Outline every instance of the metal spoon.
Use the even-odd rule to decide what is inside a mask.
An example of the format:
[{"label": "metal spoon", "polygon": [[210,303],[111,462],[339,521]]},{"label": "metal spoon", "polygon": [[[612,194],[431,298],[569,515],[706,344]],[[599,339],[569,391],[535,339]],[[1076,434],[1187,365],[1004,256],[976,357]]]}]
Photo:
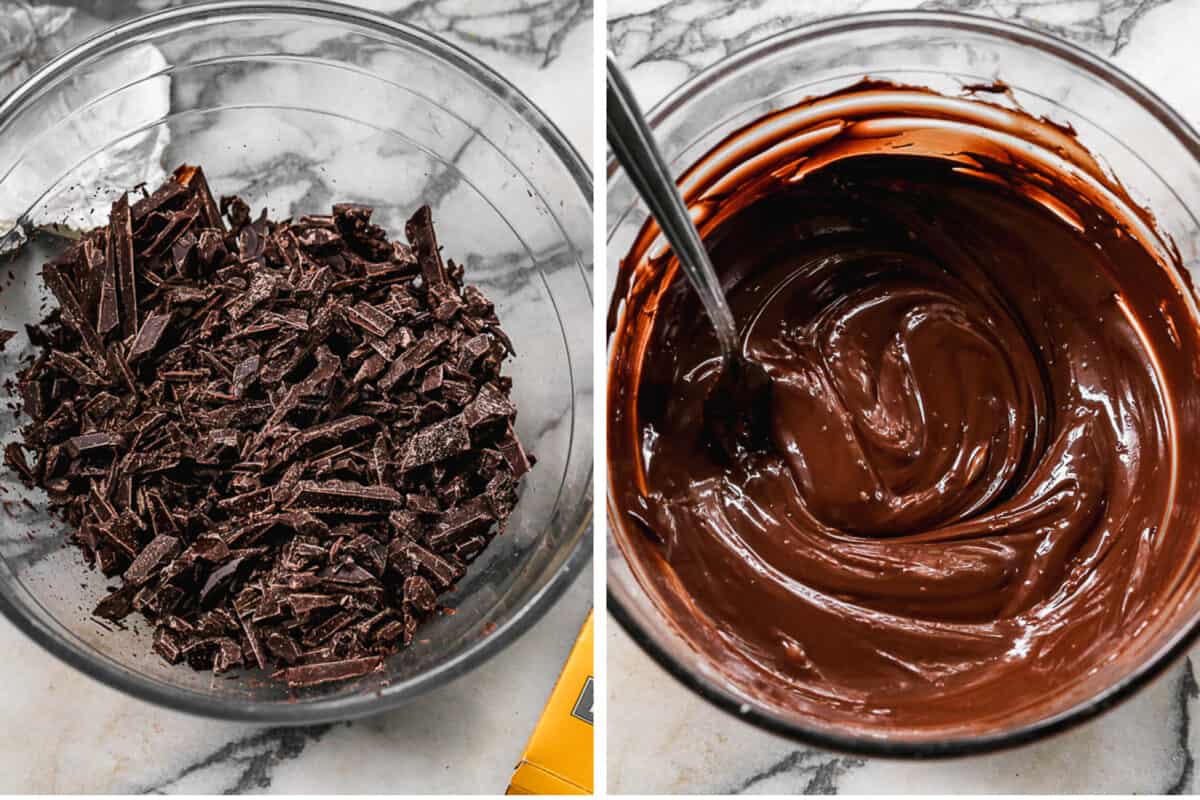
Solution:
[{"label": "metal spoon", "polygon": [[769,446],[768,427],[771,379],[762,366],[745,358],[733,316],[700,235],[654,140],[648,125],[625,79],[610,52],[607,58],[607,140],[616,157],[654,217],[700,300],[715,329],[722,356],[721,373],[705,404],[705,427],[712,440],[730,457]]}]

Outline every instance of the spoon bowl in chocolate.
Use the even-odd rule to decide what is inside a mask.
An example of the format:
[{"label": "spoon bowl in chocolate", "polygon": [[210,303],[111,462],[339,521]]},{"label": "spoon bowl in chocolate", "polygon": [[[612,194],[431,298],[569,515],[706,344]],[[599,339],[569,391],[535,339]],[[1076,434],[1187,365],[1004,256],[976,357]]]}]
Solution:
[{"label": "spoon bowl in chocolate", "polygon": [[611,53],[607,58],[607,141],[649,208],[698,296],[719,340],[721,355],[715,380],[710,379],[703,408],[702,439],[728,460],[769,446],[770,440],[762,412],[770,405],[771,379],[764,366],[746,356],[738,330],[709,256],[633,95]]}]

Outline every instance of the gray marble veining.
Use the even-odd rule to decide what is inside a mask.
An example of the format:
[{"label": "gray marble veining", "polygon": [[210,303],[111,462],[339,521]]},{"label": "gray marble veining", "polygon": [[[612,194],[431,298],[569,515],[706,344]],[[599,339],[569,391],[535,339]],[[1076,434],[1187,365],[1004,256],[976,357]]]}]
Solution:
[{"label": "gray marble veining", "polygon": [[716,0],[672,0],[659,4],[629,3],[618,0],[609,4],[608,27],[610,45],[628,67],[659,61],[678,62],[693,72],[749,44],[786,29],[835,15],[895,9],[942,10],[981,14],[1024,24],[1080,44],[1110,57],[1118,54],[1129,42],[1139,20],[1152,10],[1168,4],[1172,0],[1098,0],[1082,3],[1065,0],[926,0],[917,3],[900,0],[807,0],[795,3],[734,4]]}]

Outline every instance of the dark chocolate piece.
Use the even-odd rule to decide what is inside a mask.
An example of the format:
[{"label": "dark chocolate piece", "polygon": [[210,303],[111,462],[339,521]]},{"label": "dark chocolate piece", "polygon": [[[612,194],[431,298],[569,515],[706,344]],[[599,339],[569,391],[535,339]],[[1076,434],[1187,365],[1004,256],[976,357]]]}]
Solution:
[{"label": "dark chocolate piece", "polygon": [[124,336],[131,336],[136,332],[138,325],[138,298],[137,294],[130,212],[127,195],[124,195],[113,205],[109,229],[110,240],[113,244],[117,290],[120,307],[120,320]]},{"label": "dark chocolate piece", "polygon": [[147,316],[137,333],[126,356],[127,363],[132,363],[137,359],[152,352],[158,345],[171,319],[171,314],[154,312]]},{"label": "dark chocolate piece", "polygon": [[313,481],[302,481],[297,485],[295,493],[286,507],[293,509],[305,510],[315,514],[334,514],[354,516],[386,515],[389,511],[402,505],[403,500],[400,494],[390,487],[380,486],[370,486],[344,481],[332,481],[321,483]]},{"label": "dark chocolate piece", "polygon": [[179,539],[173,536],[159,535],[154,538],[139,554],[122,576],[127,584],[142,584],[149,580],[157,570],[163,566],[179,552],[181,548]]},{"label": "dark chocolate piece", "polygon": [[402,471],[407,471],[455,456],[470,449],[471,443],[467,422],[460,416],[430,425],[409,438],[402,457],[400,467]]},{"label": "dark chocolate piece", "polygon": [[284,677],[288,685],[293,688],[303,688],[331,682],[341,681],[362,676],[379,669],[382,665],[383,659],[378,656],[369,656],[294,667],[284,670]]},{"label": "dark chocolate piece", "polygon": [[133,611],[133,599],[138,588],[136,584],[127,584],[112,592],[99,602],[93,612],[95,616],[114,621],[119,621]]}]

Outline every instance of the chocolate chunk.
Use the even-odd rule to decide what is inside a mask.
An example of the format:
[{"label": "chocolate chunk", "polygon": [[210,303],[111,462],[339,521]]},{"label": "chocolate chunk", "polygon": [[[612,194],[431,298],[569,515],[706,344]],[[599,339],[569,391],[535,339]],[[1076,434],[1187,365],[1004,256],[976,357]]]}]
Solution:
[{"label": "chocolate chunk", "polygon": [[532,461],[524,449],[510,424],[503,439],[496,445],[508,464],[514,478],[521,478],[532,466]]},{"label": "chocolate chunk", "polygon": [[444,514],[429,537],[428,542],[435,550],[442,551],[462,542],[476,533],[485,531],[497,520],[486,497],[480,497],[451,509]]},{"label": "chocolate chunk", "polygon": [[503,419],[512,420],[516,414],[516,409],[509,398],[497,389],[494,385],[489,383],[481,387],[477,395],[464,409],[463,415],[467,425],[473,430],[485,425]]},{"label": "chocolate chunk", "polygon": [[155,632],[152,648],[165,660],[171,664],[178,664],[182,659],[185,639],[180,634],[165,627],[158,627]]},{"label": "chocolate chunk", "polygon": [[77,458],[83,453],[100,448],[111,448],[123,446],[124,437],[117,433],[101,431],[72,437],[65,442],[66,448],[72,457]]},{"label": "chocolate chunk", "polygon": [[284,670],[284,677],[288,685],[293,688],[302,688],[359,677],[379,669],[382,665],[383,659],[377,655],[294,667]]},{"label": "chocolate chunk", "polygon": [[426,612],[433,611],[437,604],[436,594],[429,582],[425,578],[418,576],[411,576],[405,579],[403,586],[403,598],[404,602],[411,604]]},{"label": "chocolate chunk", "polygon": [[142,356],[151,353],[158,345],[171,319],[171,313],[163,313],[153,312],[147,316],[132,343],[126,356],[127,362],[132,363]]},{"label": "chocolate chunk", "polygon": [[180,184],[189,187],[200,200],[205,227],[217,229],[223,235],[225,231],[221,215],[210,189],[203,171],[199,166],[183,165],[175,170],[173,177]]},{"label": "chocolate chunk", "polygon": [[435,357],[437,352],[450,338],[447,332],[439,329],[435,329],[409,348],[396,359],[379,382],[379,387],[389,392],[401,379],[430,363]]},{"label": "chocolate chunk", "polygon": [[133,598],[138,588],[136,584],[127,584],[112,592],[100,601],[92,613],[96,616],[114,621],[120,621],[133,611]]},{"label": "chocolate chunk", "polygon": [[276,659],[285,664],[292,664],[300,660],[302,654],[299,646],[291,639],[279,632],[272,632],[267,635],[266,644],[267,649]]},{"label": "chocolate chunk", "polygon": [[125,572],[123,577],[127,584],[139,585],[150,579],[159,568],[163,566],[180,552],[181,547],[179,539],[173,536],[161,535],[155,537],[137,556]]},{"label": "chocolate chunk", "polygon": [[279,284],[279,279],[273,274],[260,267],[254,273],[250,281],[249,287],[236,298],[228,307],[229,314],[236,320],[240,320],[245,317],[255,308],[273,297]]},{"label": "chocolate chunk", "polygon": [[340,600],[337,596],[321,594],[305,593],[298,592],[288,596],[285,602],[291,607],[292,611],[297,617],[306,615],[318,610],[338,607]]},{"label": "chocolate chunk", "polygon": [[461,417],[455,417],[426,427],[410,438],[401,458],[400,469],[405,472],[421,466],[443,460],[467,451],[471,446],[467,422]]},{"label": "chocolate chunk", "polygon": [[168,179],[165,183],[153,192],[134,203],[131,209],[131,221],[134,226],[140,226],[151,213],[158,211],[167,206],[173,205],[173,201],[186,196],[188,193],[184,185],[173,179]]},{"label": "chocolate chunk", "polygon": [[93,386],[101,386],[108,382],[97,370],[84,363],[81,359],[74,355],[55,350],[50,352],[46,365],[54,368],[63,374],[68,376],[78,383]]},{"label": "chocolate chunk", "polygon": [[230,549],[224,540],[216,533],[204,533],[197,537],[191,548],[194,553],[201,558],[214,563],[222,563],[231,557]]},{"label": "chocolate chunk", "polygon": [[185,594],[179,587],[167,584],[149,584],[142,587],[134,597],[134,609],[151,618],[158,618],[174,612],[184,600]]},{"label": "chocolate chunk", "polygon": [[420,208],[406,224],[405,232],[407,237],[413,245],[426,285],[432,291],[437,292],[443,290],[449,281],[441,256],[433,226],[430,206],[426,205]]},{"label": "chocolate chunk", "polygon": [[420,386],[420,392],[426,395],[434,393],[441,388],[444,382],[444,372],[443,365],[438,364],[431,367],[425,375]]},{"label": "chocolate chunk", "polygon": [[[151,216],[151,220],[161,220],[162,224],[156,233],[150,234],[148,230],[135,231],[135,239],[142,243],[136,255],[149,259],[154,259],[166,252],[186,231],[201,213],[198,199],[191,197],[183,208],[171,213],[157,213]],[[145,276],[153,282],[154,278],[150,275]]]},{"label": "chocolate chunk", "polygon": [[287,442],[285,449],[289,459],[298,453],[311,452],[314,448],[327,447],[335,443],[359,440],[369,430],[376,425],[375,419],[364,415],[351,415],[308,428],[293,435]]},{"label": "chocolate chunk", "polygon": [[349,321],[377,337],[384,337],[388,335],[396,323],[395,319],[380,309],[368,303],[362,302],[346,308],[345,313]]},{"label": "chocolate chunk", "polygon": [[244,558],[239,557],[231,559],[215,569],[209,574],[200,591],[198,599],[202,607],[211,607],[218,598],[224,595],[244,562]]},{"label": "chocolate chunk", "polygon": [[[378,669],[386,657],[413,642],[419,624],[438,612],[438,594],[450,589],[503,525],[516,499],[514,475],[530,464],[511,427],[516,415],[501,368],[507,345],[491,304],[477,289],[463,288],[463,267],[441,258],[429,208],[420,209],[406,227],[411,245],[390,241],[365,205],[337,204],[330,213],[274,222],[234,197],[215,202],[201,169],[184,165],[166,183],[131,205],[126,195],[114,204],[110,220],[42,267],[43,280],[59,306],[42,324],[26,328],[35,358],[19,373],[17,390],[30,421],[5,449],[5,464],[30,485],[41,487],[89,564],[121,582],[93,612],[112,621],[140,612],[155,628],[151,646],[164,660],[218,673],[242,667],[274,671],[296,688],[347,679]],[[14,334],[0,329],[0,348]]]},{"label": "chocolate chunk", "polygon": [[239,400],[245,396],[248,390],[257,379],[260,365],[260,357],[256,354],[247,357],[239,362],[234,370],[231,381],[232,394],[235,400]]},{"label": "chocolate chunk", "polygon": [[130,211],[127,195],[123,195],[112,206],[109,229],[109,238],[112,248],[117,292],[120,306],[120,319],[123,335],[130,336],[136,332],[138,325],[138,300],[136,284]]},{"label": "chocolate chunk", "polygon": [[400,507],[403,502],[402,496],[389,486],[369,486],[343,481],[331,481],[320,483],[313,481],[302,481],[298,485],[293,496],[286,507],[318,513],[356,516],[385,515],[392,509]]},{"label": "chocolate chunk", "polygon": [[240,646],[233,639],[226,637],[222,637],[215,640],[216,652],[213,656],[213,672],[218,675],[243,664],[243,654]]},{"label": "chocolate chunk", "polygon": [[[396,539],[389,553],[389,562],[393,563],[398,562],[401,572],[408,572],[419,569],[434,577],[443,588],[448,588],[462,575],[462,570],[452,562],[424,548],[412,540]],[[405,571],[403,562],[407,562],[409,569]]]},{"label": "chocolate chunk", "polygon": [[406,498],[405,509],[419,514],[432,515],[440,514],[442,509],[436,498],[424,494],[410,493]]},{"label": "chocolate chunk", "polygon": [[374,582],[374,575],[351,561],[322,571],[321,576],[331,582],[341,584],[362,584]]}]

